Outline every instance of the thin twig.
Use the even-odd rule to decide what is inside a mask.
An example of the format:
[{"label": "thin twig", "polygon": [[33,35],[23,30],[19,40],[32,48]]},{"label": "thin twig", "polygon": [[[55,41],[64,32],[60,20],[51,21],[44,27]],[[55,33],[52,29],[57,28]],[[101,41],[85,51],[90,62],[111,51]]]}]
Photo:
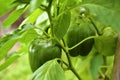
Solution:
[{"label": "thin twig", "polygon": [[96,30],[98,35],[101,35],[101,33],[98,29],[98,26],[95,21],[92,17],[89,17],[90,20],[92,24]]},{"label": "thin twig", "polygon": [[72,47],[67,49],[72,50],[74,48],[75,48],[87,40],[92,39],[98,37],[96,36],[92,36],[88,37],[84,39]]},{"label": "thin twig", "polygon": [[47,12],[50,23],[50,27],[52,32],[52,36],[54,36],[53,28],[52,17],[51,11],[52,3],[53,0],[50,0],[49,4],[46,10],[46,12]]}]

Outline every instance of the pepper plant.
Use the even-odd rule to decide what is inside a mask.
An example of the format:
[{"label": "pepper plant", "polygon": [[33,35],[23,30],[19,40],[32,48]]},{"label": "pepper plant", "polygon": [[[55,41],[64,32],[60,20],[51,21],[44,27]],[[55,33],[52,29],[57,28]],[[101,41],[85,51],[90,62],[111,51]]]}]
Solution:
[{"label": "pepper plant", "polygon": [[[116,64],[114,64],[114,60],[119,62],[118,59],[114,59],[114,55],[119,54],[118,48],[118,44],[120,25],[119,21],[120,17],[119,12],[120,14],[120,0],[103,0],[105,1],[99,0],[5,0],[0,0],[0,7],[4,9],[0,9],[0,16],[2,16],[9,12],[9,16],[0,24],[6,28],[10,28],[15,21],[18,20],[21,15],[24,15],[24,19],[21,23],[16,29],[9,33],[3,36],[0,40],[0,71],[4,70],[16,60],[21,57],[25,54],[29,56],[28,57],[32,73],[30,79],[31,80],[112,80],[110,79],[116,80],[117,71],[114,72],[113,69]],[[20,43],[20,48],[14,52],[8,53],[16,43]],[[116,71],[120,67],[115,67]]]}]

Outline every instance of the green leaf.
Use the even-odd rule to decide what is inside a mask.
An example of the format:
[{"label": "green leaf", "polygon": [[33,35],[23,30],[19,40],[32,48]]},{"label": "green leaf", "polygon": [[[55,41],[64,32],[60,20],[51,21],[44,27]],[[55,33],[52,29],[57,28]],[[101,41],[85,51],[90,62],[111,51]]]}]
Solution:
[{"label": "green leaf", "polygon": [[51,60],[42,65],[42,66],[33,73],[31,80],[65,80],[65,77],[64,72],[60,65],[57,61],[56,59],[52,60]]},{"label": "green leaf", "polygon": [[[91,57],[91,55],[84,57],[76,56],[78,57],[71,57],[72,62],[75,69],[80,76],[81,78],[81,80],[92,80],[91,77],[91,75],[89,74],[91,74],[89,69]],[[67,79],[65,80],[78,80],[74,74],[69,70],[67,70],[66,72],[65,70],[65,75]],[[87,74],[87,78],[86,76]]]},{"label": "green leaf", "polygon": [[13,24],[21,15],[24,11],[24,8],[20,9],[19,9],[12,12],[3,22],[3,26],[7,27]]},{"label": "green leaf", "polygon": [[120,11],[119,7],[120,5],[119,6],[120,1],[118,0],[113,0],[115,1],[111,0],[104,0],[106,1],[99,0],[93,1],[95,0],[82,0],[83,5],[84,4],[88,4],[89,6],[89,4],[93,5],[97,7],[97,6],[109,9],[116,11]]},{"label": "green leaf", "polygon": [[71,18],[71,14],[68,10],[68,12],[66,12],[57,17],[57,18],[53,27],[53,31],[56,37],[60,39],[63,38],[63,37],[67,31],[69,27]]},{"label": "green leaf", "polygon": [[99,0],[93,1],[95,0],[83,0],[83,5],[89,8],[91,13],[92,14],[96,15],[94,16],[96,20],[97,20],[103,24],[108,26],[108,25],[112,27],[114,30],[119,31],[120,31],[120,22],[119,24],[120,14],[119,16],[120,12],[120,7],[119,9],[120,5],[119,6],[120,2],[119,0],[113,0],[115,1],[111,0],[104,0],[106,1]]},{"label": "green leaf", "polygon": [[32,12],[40,6],[43,1],[44,0],[31,0],[30,5],[30,12]]},{"label": "green leaf", "polygon": [[7,53],[14,45],[17,41],[17,38],[14,37],[17,37],[12,35],[8,35],[5,37],[1,39],[3,40],[0,40],[0,61]]},{"label": "green leaf", "polygon": [[21,55],[16,52],[12,53],[11,52],[10,56],[7,56],[9,57],[5,60],[6,61],[1,64],[0,65],[0,71],[6,68],[10,65],[17,59],[20,57],[20,56]]},{"label": "green leaf", "polygon": [[93,79],[93,80],[97,79],[97,78],[99,75],[99,70],[100,66],[102,66],[104,62],[103,61],[103,56],[97,53],[91,60],[90,69]]},{"label": "green leaf", "polygon": [[33,39],[35,39],[33,38],[39,35],[37,33],[34,29],[33,31],[34,27],[33,29],[34,26],[30,24],[26,24],[24,25],[23,25],[21,29],[17,29],[12,32],[13,33],[8,34],[1,39],[0,40],[0,54],[1,52],[0,56],[0,60],[3,59],[8,52],[14,45],[17,41],[20,41],[27,44],[28,43]]},{"label": "green leaf", "polygon": [[66,3],[67,7],[72,8],[73,8],[81,4],[82,0],[67,0],[67,5]]},{"label": "green leaf", "polygon": [[37,36],[38,36],[37,32],[33,29],[31,29],[29,30],[24,33],[22,38],[21,39],[22,43],[25,43],[26,44],[30,42]]},{"label": "green leaf", "polygon": [[46,12],[42,12],[41,14],[37,19],[35,25],[39,25],[42,29],[41,25],[43,24],[44,26],[47,25],[45,26],[49,25],[48,20],[48,14]]},{"label": "green leaf", "polygon": [[37,9],[28,17],[26,22],[28,22],[32,24],[35,23],[36,19],[39,17],[42,12],[40,9]]},{"label": "green leaf", "polygon": [[22,29],[23,31],[22,37],[18,40],[21,42],[27,44],[31,42],[37,35],[38,37],[38,34],[36,30],[34,28],[35,26],[30,24],[26,24],[22,26],[24,28]]},{"label": "green leaf", "polygon": [[0,12],[0,16],[4,15],[4,14],[12,9],[17,5],[15,4],[11,4],[15,1],[13,0],[5,0],[7,1],[3,0],[0,0],[0,8],[1,8]]}]

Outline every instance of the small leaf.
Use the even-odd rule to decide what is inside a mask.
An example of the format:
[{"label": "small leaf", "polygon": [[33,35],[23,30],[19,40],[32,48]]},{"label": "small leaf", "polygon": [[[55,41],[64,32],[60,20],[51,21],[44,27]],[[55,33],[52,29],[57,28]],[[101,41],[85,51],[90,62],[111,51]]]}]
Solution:
[{"label": "small leaf", "polygon": [[28,24],[23,24],[25,25],[21,26],[22,31],[25,31],[30,29],[34,27],[32,24],[26,23]]},{"label": "small leaf", "polygon": [[64,72],[60,65],[58,63],[56,59],[55,60],[51,60],[42,65],[42,66],[33,73],[31,80],[65,80],[65,77]]},{"label": "small leaf", "polygon": [[33,29],[29,29],[31,30],[28,30],[24,33],[22,38],[21,39],[22,43],[25,43],[26,44],[30,42],[37,36],[38,36],[37,32]]},{"label": "small leaf", "polygon": [[41,13],[42,11],[39,9],[37,9],[28,17],[26,22],[28,22],[32,24],[34,23]]},{"label": "small leaf", "polygon": [[7,53],[14,45],[17,41],[17,38],[13,38],[16,36],[12,37],[14,36],[9,37],[11,36],[5,36],[7,37],[3,38],[4,39],[0,41],[0,61]]},{"label": "small leaf", "polygon": [[13,53],[11,53],[9,57],[8,55],[8,57],[5,61],[4,63],[0,64],[0,71],[6,68],[10,65],[17,59],[18,59],[19,56],[20,58],[20,54],[18,54],[15,52]]},{"label": "small leaf", "polygon": [[67,31],[69,27],[71,18],[71,14],[68,10],[68,12],[66,12],[62,14],[57,18],[56,22],[53,27],[53,31],[56,37],[60,39],[63,38],[63,37]]},{"label": "small leaf", "polygon": [[33,40],[37,35],[38,37],[38,34],[36,30],[34,28],[35,26],[30,24],[26,24],[22,26],[23,28],[22,29],[23,33],[21,39],[20,37],[19,41],[26,44],[30,42],[32,41],[30,40]]},{"label": "small leaf", "polygon": [[[14,46],[15,43],[18,41],[20,41],[22,39],[25,40],[25,36],[27,39],[28,35],[31,35],[31,34],[27,34],[27,32],[29,32],[34,26],[30,24],[26,24],[22,26],[22,29],[17,29],[13,31],[11,34],[8,34],[1,39],[0,39],[0,60],[3,59],[10,49]],[[36,33],[35,33],[35,36],[36,36]],[[30,39],[29,37],[28,39]],[[29,42],[28,40],[27,42]],[[32,37],[34,38],[33,36]],[[26,35],[25,34],[26,34]],[[26,36],[27,36],[27,37]]]},{"label": "small leaf", "polygon": [[11,13],[3,22],[3,26],[7,27],[11,25],[19,18],[22,13],[23,13],[24,9],[18,9],[20,10],[16,10]]},{"label": "small leaf", "polygon": [[27,8],[26,9],[25,5],[20,6],[22,5],[19,6],[15,8],[17,9],[13,9],[15,10],[11,12],[8,17],[4,20],[2,24],[4,25],[2,26],[9,27],[17,20],[18,20],[21,15],[25,12]]},{"label": "small leaf", "polygon": [[12,9],[17,5],[15,4],[11,4],[15,1],[13,0],[5,0],[7,1],[3,0],[0,0],[0,8],[1,8],[0,12],[0,16],[4,15],[6,13]]},{"label": "small leaf", "polygon": [[31,0],[30,5],[30,12],[32,12],[40,6],[43,1],[44,0]]},{"label": "small leaf", "polygon": [[100,66],[102,66],[104,62],[103,61],[103,56],[100,54],[96,54],[91,60],[90,69],[93,79],[94,80],[99,76],[99,70]]}]

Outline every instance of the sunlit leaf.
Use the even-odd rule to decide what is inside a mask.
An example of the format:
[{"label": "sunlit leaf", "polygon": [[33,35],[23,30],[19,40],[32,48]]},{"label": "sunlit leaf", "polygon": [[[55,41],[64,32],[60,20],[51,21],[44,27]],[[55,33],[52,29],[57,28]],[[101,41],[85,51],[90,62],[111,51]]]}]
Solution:
[{"label": "sunlit leaf", "polygon": [[13,53],[11,53],[9,57],[8,55],[8,58],[1,64],[0,65],[0,71],[6,68],[10,65],[17,59],[18,59],[19,56],[20,58],[20,54],[18,54],[15,52]]},{"label": "sunlit leaf", "polygon": [[0,0],[0,8],[1,8],[0,12],[0,16],[4,15],[4,14],[12,9],[17,5],[15,4],[11,4],[15,1],[13,0],[5,0],[7,1],[3,0]]},{"label": "sunlit leaf", "polygon": [[8,17],[9,18],[6,18],[3,22],[3,26],[7,27],[13,24],[21,15],[24,11],[24,8],[20,9],[19,9],[12,12]]},{"label": "sunlit leaf", "polygon": [[42,65],[44,66],[42,66],[37,70],[33,73],[31,80],[65,80],[64,72],[60,65],[59,64],[56,59],[55,60],[51,60],[47,62],[44,64]]},{"label": "sunlit leaf", "polygon": [[16,36],[11,36],[7,35],[7,36],[3,38],[0,42],[0,61],[7,53],[14,45],[17,41],[17,38],[13,38]]},{"label": "sunlit leaf", "polygon": [[40,9],[36,9],[27,19],[26,22],[28,22],[32,24],[35,23],[36,19],[38,18],[42,11]]},{"label": "sunlit leaf", "polygon": [[30,12],[34,11],[34,10],[40,6],[43,1],[44,0],[31,0],[30,5]]},{"label": "sunlit leaf", "polygon": [[[26,24],[22,26],[23,28],[22,29],[24,33],[23,33],[21,38],[18,40],[21,42],[27,44],[31,42],[37,35],[38,37],[38,34],[34,28],[35,26],[30,24]],[[26,46],[27,46],[27,45],[26,44]]]},{"label": "sunlit leaf", "polygon": [[1,39],[0,40],[0,60],[5,57],[5,56],[12,47],[13,47],[16,42],[20,41],[27,44],[28,43],[33,39],[34,39],[34,37],[38,36],[37,32],[35,31],[33,27],[35,27],[33,25],[29,24],[25,24],[24,27],[23,25],[21,29],[17,29],[15,30],[11,33],[6,35],[6,36]]},{"label": "sunlit leaf", "polygon": [[[46,12],[42,12],[44,13],[40,13],[42,14],[37,18],[36,23],[38,25],[43,23],[44,25],[44,22],[48,20],[48,14]],[[48,24],[49,24],[49,23],[48,22]]]}]

